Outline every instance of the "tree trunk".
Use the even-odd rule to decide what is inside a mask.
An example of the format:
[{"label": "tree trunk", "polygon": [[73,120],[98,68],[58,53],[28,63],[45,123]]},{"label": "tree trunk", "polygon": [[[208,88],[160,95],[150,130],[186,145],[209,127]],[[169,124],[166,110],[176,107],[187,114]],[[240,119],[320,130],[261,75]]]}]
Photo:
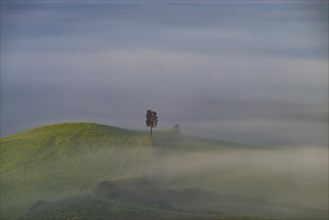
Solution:
[{"label": "tree trunk", "polygon": [[153,126],[150,126],[150,136],[152,136],[152,132]]}]

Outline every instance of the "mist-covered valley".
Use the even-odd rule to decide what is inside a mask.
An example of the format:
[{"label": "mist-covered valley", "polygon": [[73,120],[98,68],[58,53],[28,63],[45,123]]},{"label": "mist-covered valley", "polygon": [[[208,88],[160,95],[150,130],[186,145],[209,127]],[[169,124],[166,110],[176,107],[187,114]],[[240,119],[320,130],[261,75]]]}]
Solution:
[{"label": "mist-covered valley", "polygon": [[[315,210],[323,210],[324,214],[328,209],[328,150],[324,149],[277,147],[279,148],[259,149],[237,149],[209,152],[195,152],[178,155],[172,155],[165,158],[160,163],[160,168],[156,171],[167,177],[168,184],[180,188],[189,187],[210,190],[220,195],[232,195],[245,198],[251,198],[263,200],[265,207],[267,203],[272,204],[267,207],[257,208],[257,212],[260,210],[272,209],[271,205],[277,205],[282,207],[282,213],[276,213],[270,216],[275,218],[280,217],[286,218],[283,207],[298,210],[308,210],[311,214]],[[246,203],[244,208],[237,206],[235,212],[248,213],[252,213],[253,208],[249,211]],[[311,218],[312,214],[307,216],[304,212],[304,218]],[[218,208],[222,208],[219,204]]]}]

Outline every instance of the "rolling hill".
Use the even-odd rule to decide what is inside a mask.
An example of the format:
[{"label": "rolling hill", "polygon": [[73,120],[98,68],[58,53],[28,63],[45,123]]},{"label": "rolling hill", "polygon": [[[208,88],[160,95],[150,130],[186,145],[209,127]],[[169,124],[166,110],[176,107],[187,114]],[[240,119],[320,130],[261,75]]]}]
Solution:
[{"label": "rolling hill", "polygon": [[[111,181],[122,184],[127,181],[142,177],[151,177],[156,181],[157,185],[144,191],[139,191],[142,187],[135,187],[133,195],[144,195],[147,191],[151,191],[162,194],[167,191],[172,198],[182,198],[187,189],[192,189],[207,198],[216,195],[205,193],[201,190],[212,190],[219,194],[235,192],[237,188],[228,188],[235,186],[229,183],[236,168],[229,166],[218,166],[219,158],[221,163],[229,158],[225,152],[239,152],[239,155],[249,155],[249,152],[267,151],[267,149],[259,147],[181,135],[172,130],[156,131],[153,138],[148,136],[148,132],[125,129],[92,123],[64,123],[39,127],[1,138],[1,219],[92,219],[121,218],[164,219],[168,218],[181,219],[261,219],[253,216],[264,216],[277,217],[276,212],[285,213],[289,216],[325,216],[322,210],[311,210],[296,206],[292,206],[286,210],[282,211],[282,206],[270,206],[265,199],[260,199],[252,194],[245,193],[241,196],[222,196],[220,201],[212,205],[210,213],[198,212],[194,210],[206,209],[213,202],[210,198],[208,205],[205,201],[189,203],[178,200],[168,199],[172,204],[168,204],[167,208],[144,204],[146,197],[129,197],[125,199],[99,196],[95,191],[103,183]],[[246,179],[244,185],[254,187],[254,179]],[[262,174],[255,172],[253,178],[258,178]],[[259,201],[266,201],[262,205]]]}]

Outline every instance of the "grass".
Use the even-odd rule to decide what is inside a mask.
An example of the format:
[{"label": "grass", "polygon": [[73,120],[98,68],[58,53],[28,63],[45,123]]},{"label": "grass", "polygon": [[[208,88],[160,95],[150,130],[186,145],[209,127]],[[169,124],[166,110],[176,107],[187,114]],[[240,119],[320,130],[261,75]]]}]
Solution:
[{"label": "grass", "polygon": [[[102,125],[91,123],[66,123],[62,124],[51,125],[33,129],[3,138],[1,140],[1,214],[10,217],[27,209],[31,201],[42,198],[48,198],[72,191],[86,190],[103,178],[110,179],[122,178],[128,175],[134,175],[136,174],[124,171],[130,167],[124,167],[123,161],[128,151],[134,152],[133,148],[141,148],[143,153],[139,155],[139,160],[146,160],[150,158],[151,149],[150,138],[139,131],[128,130]],[[19,195],[20,199],[17,206],[17,195]],[[134,162],[130,161],[131,166],[134,166]]]}]

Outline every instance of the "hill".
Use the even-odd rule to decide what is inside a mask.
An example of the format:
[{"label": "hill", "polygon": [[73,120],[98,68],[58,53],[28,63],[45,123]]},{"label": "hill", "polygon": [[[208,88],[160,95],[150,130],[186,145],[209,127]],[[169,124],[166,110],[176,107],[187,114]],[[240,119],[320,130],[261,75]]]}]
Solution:
[{"label": "hill", "polygon": [[[126,174],[121,166],[125,155],[129,148],[135,148],[141,146],[145,148],[150,147],[150,138],[142,134],[142,132],[128,130],[102,125],[91,123],[65,123],[46,126],[32,129],[10,136],[1,139],[1,199],[2,214],[11,216],[16,214],[30,206],[31,201],[41,198],[49,198],[61,194],[86,188],[97,182],[99,178],[107,177],[107,179],[122,178]],[[21,206],[17,206],[17,192],[21,197]],[[149,155],[147,153],[138,155],[142,161]]]},{"label": "hill", "polygon": [[[141,176],[149,173],[153,162],[154,147],[151,139],[146,132],[125,129],[92,123],[64,123],[39,127],[5,137],[1,139],[1,215],[12,217],[26,209],[36,200],[53,198],[63,194],[79,191],[87,191],[102,180],[111,180]],[[162,132],[156,132],[154,136],[159,139],[158,143],[165,143],[171,131],[167,130]],[[196,138],[184,138],[180,146],[188,147],[189,142],[195,150]],[[16,203],[18,194],[20,198],[20,203]],[[214,142],[213,146],[221,146]],[[198,142],[204,142],[201,138]],[[183,147],[177,147],[177,151]]]},{"label": "hill", "polygon": [[[172,130],[156,131],[153,138],[148,137],[148,132],[120,128],[92,123],[64,123],[39,127],[1,138],[1,219],[55,219],[59,216],[67,216],[63,219],[82,219],[114,217],[125,218],[128,212],[133,217],[148,218],[145,216],[168,216],[183,217],[189,219],[221,219],[230,214],[230,218],[237,219],[248,216],[292,217],[304,215],[306,219],[312,216],[326,217],[323,211],[325,200],[318,205],[318,209],[306,209],[302,206],[272,206],[265,202],[267,198],[258,198],[263,195],[274,196],[289,183],[292,187],[283,191],[285,196],[289,189],[294,195],[302,190],[322,198],[323,194],[323,185],[316,185],[316,190],[309,191],[308,186],[296,188],[293,184],[294,179],[286,175],[287,171],[264,176],[264,166],[260,169],[255,167],[253,161],[257,158],[266,158],[268,153],[274,151],[259,147],[181,135]],[[130,196],[122,198],[101,197],[96,192],[101,183],[112,182],[124,186],[126,182],[141,177],[151,177],[157,182],[156,186],[140,191],[143,186],[137,184]],[[155,197],[134,197],[134,195],[142,195],[152,191],[162,195],[167,193],[166,206],[175,208],[169,209],[142,204]],[[196,199],[193,204],[182,200],[174,203],[172,198],[184,198],[186,192],[190,192],[191,196],[198,194],[207,198],[215,196],[210,191],[216,192],[222,199],[215,203],[208,203]],[[210,209],[215,215],[195,212],[202,209]],[[184,191],[191,188],[196,191]],[[81,212],[81,207],[85,207],[85,211]]]}]

